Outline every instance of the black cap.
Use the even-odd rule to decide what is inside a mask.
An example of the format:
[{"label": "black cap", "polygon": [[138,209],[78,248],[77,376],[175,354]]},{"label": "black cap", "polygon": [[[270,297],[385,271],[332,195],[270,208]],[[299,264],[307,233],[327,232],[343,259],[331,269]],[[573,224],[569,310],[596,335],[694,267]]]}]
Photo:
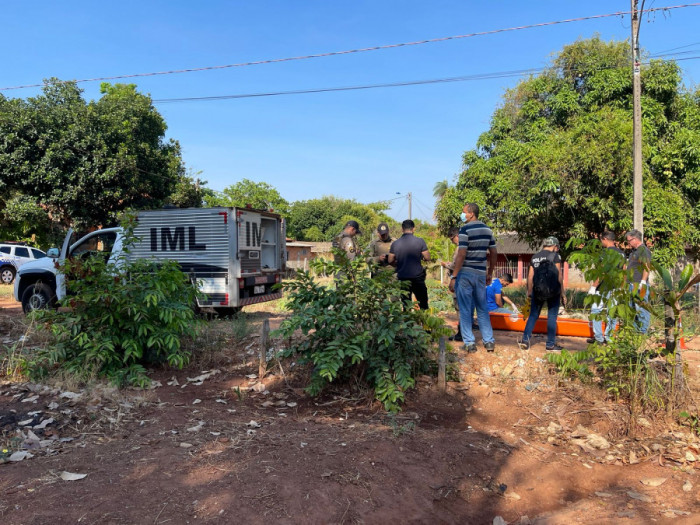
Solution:
[{"label": "black cap", "polygon": [[355,228],[357,234],[361,235],[360,227],[358,222],[354,220],[349,220],[345,225],[345,227],[351,226],[351,227]]},{"label": "black cap", "polygon": [[377,228],[377,232],[381,235],[383,235],[389,233],[389,229],[388,225],[384,222],[380,222]]}]

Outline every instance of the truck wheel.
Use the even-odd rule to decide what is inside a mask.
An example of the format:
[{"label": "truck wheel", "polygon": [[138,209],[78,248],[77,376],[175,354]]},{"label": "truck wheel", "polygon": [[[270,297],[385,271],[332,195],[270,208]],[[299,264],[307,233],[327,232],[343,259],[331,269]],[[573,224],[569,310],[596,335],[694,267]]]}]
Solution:
[{"label": "truck wheel", "polygon": [[11,284],[15,278],[16,270],[11,266],[4,266],[0,271],[0,281],[5,284]]},{"label": "truck wheel", "polygon": [[48,285],[40,283],[36,283],[28,287],[22,295],[22,307],[25,314],[28,314],[35,310],[45,309],[53,306],[55,299],[55,295]]},{"label": "truck wheel", "polygon": [[216,307],[214,308],[219,318],[223,319],[228,318],[233,318],[241,311],[242,307]]}]

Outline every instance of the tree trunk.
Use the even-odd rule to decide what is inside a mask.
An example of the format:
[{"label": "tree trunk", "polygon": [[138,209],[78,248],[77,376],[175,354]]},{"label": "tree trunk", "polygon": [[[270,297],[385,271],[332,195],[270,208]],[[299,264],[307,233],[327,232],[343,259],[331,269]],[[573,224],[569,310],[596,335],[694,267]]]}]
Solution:
[{"label": "tree trunk", "polygon": [[670,303],[664,298],[664,317],[665,339],[666,354],[669,355],[674,353],[676,349],[676,318],[675,313]]}]

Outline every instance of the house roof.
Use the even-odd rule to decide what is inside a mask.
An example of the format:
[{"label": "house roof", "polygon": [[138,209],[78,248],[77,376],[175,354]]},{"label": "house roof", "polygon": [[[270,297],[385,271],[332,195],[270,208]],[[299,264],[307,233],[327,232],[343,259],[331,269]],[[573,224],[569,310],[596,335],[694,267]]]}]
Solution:
[{"label": "house roof", "polygon": [[313,243],[307,242],[293,241],[289,241],[285,243],[287,247],[305,247],[307,248],[312,247],[315,245]]},{"label": "house roof", "polygon": [[511,232],[496,234],[497,247],[498,253],[507,255],[508,254],[534,254],[541,250],[540,246],[533,248],[527,242],[519,240],[517,233]]}]

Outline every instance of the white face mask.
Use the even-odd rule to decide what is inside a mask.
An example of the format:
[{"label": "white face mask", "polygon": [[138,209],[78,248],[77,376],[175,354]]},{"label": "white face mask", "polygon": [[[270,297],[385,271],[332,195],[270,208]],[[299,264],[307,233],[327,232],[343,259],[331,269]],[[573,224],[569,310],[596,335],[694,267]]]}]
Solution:
[{"label": "white face mask", "polygon": [[460,216],[460,218],[462,222],[466,222],[467,221],[467,217],[465,212],[462,212]]}]

